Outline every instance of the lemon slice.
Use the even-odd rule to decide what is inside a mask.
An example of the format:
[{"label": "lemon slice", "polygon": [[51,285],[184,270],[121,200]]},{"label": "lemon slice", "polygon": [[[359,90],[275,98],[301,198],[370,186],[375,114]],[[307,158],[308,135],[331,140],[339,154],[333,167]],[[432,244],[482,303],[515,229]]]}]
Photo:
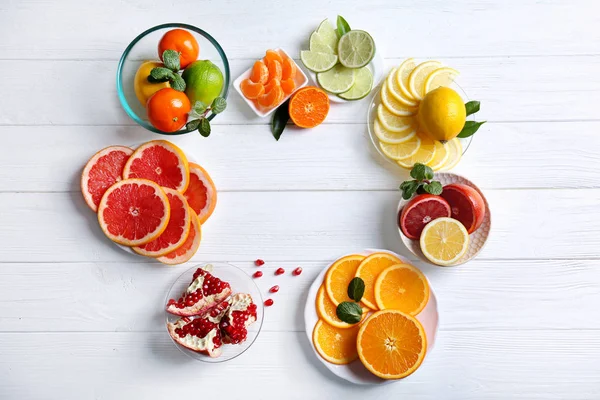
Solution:
[{"label": "lemon slice", "polygon": [[396,68],[391,71],[386,79],[387,86],[390,94],[400,103],[408,107],[418,107],[418,102],[407,96],[403,94],[402,88],[398,82],[397,78],[397,74],[398,68]]},{"label": "lemon slice", "polygon": [[397,162],[401,167],[408,169],[412,169],[415,163],[427,164],[433,160],[435,156],[436,148],[435,141],[431,139],[426,135],[419,132],[417,136],[420,140],[420,146],[418,150],[410,156],[402,159],[398,159]]},{"label": "lemon slice", "polygon": [[410,73],[408,80],[408,88],[411,94],[414,98],[418,100],[422,100],[425,94],[425,82],[430,73],[437,69],[441,67],[441,63],[437,61],[428,61],[420,64]]},{"label": "lemon slice", "polygon": [[416,153],[419,149],[421,145],[421,141],[418,135],[413,135],[411,138],[403,142],[395,144],[389,144],[384,142],[380,142],[380,147],[383,153],[389,158],[396,161],[402,159],[409,158]]},{"label": "lemon slice", "polygon": [[434,264],[445,266],[449,266],[457,263],[467,251],[469,242],[469,236],[464,226],[457,220],[446,217],[442,217],[434,220],[425,226],[420,237],[420,247],[425,257]]},{"label": "lemon slice", "polygon": [[400,89],[402,96],[415,105],[418,104],[417,98],[413,96],[409,89],[409,79],[410,75],[416,66],[414,59],[409,58],[402,62],[397,69],[395,75],[395,79]]},{"label": "lemon slice", "polygon": [[394,132],[401,132],[405,130],[411,126],[415,124],[416,120],[414,117],[401,117],[391,113],[383,104],[379,104],[377,111],[377,115],[382,126],[388,130]]},{"label": "lemon slice", "polygon": [[448,156],[447,160],[444,165],[440,169],[440,171],[446,171],[451,169],[455,167],[461,159],[463,151],[461,143],[458,138],[454,138],[446,143],[445,146],[448,152]]},{"label": "lemon slice", "polygon": [[409,116],[414,115],[418,112],[418,107],[409,107],[402,103],[397,100],[389,91],[387,81],[384,81],[382,89],[380,94],[381,100],[385,107],[389,110],[394,114],[400,116]]},{"label": "lemon slice", "polygon": [[396,144],[404,142],[410,139],[415,136],[417,131],[414,125],[409,126],[407,129],[399,132],[395,132],[389,131],[382,126],[380,122],[376,119],[373,126],[373,130],[377,138],[382,142],[389,144]]},{"label": "lemon slice", "polygon": [[455,78],[459,75],[458,71],[452,68],[448,67],[443,67],[437,69],[430,73],[425,82],[425,93],[442,86],[448,87],[454,82]]},{"label": "lemon slice", "polygon": [[439,141],[435,141],[435,154],[432,160],[427,164],[435,171],[439,171],[441,167],[445,164],[449,156],[449,152],[446,144],[443,144]]}]

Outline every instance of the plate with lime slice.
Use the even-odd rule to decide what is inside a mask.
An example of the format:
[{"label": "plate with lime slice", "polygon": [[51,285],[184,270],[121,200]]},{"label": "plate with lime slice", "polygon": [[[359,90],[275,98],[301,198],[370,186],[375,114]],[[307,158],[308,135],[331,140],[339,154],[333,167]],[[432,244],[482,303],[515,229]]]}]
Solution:
[{"label": "plate with lime slice", "polygon": [[338,16],[333,24],[330,19],[323,20],[309,38],[309,49],[301,51],[300,56],[303,65],[308,71],[311,78],[316,84],[327,92],[331,101],[336,102],[343,102],[359,100],[368,96],[378,84],[383,75],[383,59],[375,44],[373,37],[367,32],[363,30],[352,30],[343,17]]}]

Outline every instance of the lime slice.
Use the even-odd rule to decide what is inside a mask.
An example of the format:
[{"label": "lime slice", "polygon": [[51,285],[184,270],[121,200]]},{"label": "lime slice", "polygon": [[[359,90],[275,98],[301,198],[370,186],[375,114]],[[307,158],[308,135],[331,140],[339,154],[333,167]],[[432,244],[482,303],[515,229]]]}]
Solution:
[{"label": "lime slice", "polygon": [[364,67],[354,71],[354,83],[350,89],[346,92],[337,95],[341,98],[348,100],[356,100],[361,99],[367,96],[371,91],[373,84],[373,77],[372,73],[368,67]]},{"label": "lime slice", "polygon": [[365,66],[373,59],[375,52],[375,44],[373,39],[367,32],[360,30],[352,30],[341,37],[338,44],[338,53],[341,64],[348,68],[360,68]]},{"label": "lime slice", "polygon": [[337,94],[346,92],[353,86],[355,79],[355,74],[353,69],[350,69],[338,64],[328,71],[317,74],[317,81],[322,88],[331,93]]},{"label": "lime slice", "polygon": [[312,71],[317,72],[322,72],[327,71],[334,67],[337,64],[338,58],[335,54],[330,54],[317,52],[307,51],[301,51],[300,57],[303,63],[306,67]]},{"label": "lime slice", "polygon": [[310,51],[323,53],[330,54],[335,54],[335,50],[328,45],[324,44],[320,42],[315,42],[317,43],[311,43],[310,47]]},{"label": "lime slice", "polygon": [[318,46],[326,46],[333,49],[332,53],[337,53],[337,49],[338,41],[337,36],[333,37],[326,35],[322,35],[316,31],[311,34],[309,41],[309,47],[311,51],[317,51],[314,49]]},{"label": "lime slice", "polygon": [[324,19],[320,24],[316,31],[324,40],[327,43],[335,43],[335,45],[330,47],[336,48],[337,46],[338,38],[336,30],[329,21],[328,19]]}]

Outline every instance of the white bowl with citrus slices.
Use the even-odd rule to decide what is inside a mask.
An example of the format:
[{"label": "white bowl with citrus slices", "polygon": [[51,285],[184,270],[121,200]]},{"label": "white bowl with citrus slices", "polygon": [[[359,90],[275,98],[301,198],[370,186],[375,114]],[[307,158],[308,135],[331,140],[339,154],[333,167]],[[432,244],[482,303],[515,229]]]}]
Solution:
[{"label": "white bowl with citrus slices", "polygon": [[[370,249],[339,258],[322,271],[310,287],[305,312],[305,331],[318,359],[334,374],[352,383],[365,385],[380,384],[405,378],[417,370],[433,347],[438,327],[437,299],[424,274],[403,257],[389,251]],[[336,311],[339,305],[353,302],[348,293],[349,283],[357,277],[364,281],[364,292],[358,304],[363,313],[356,317],[356,323],[351,324],[340,319]]]},{"label": "white bowl with citrus slices", "polygon": [[100,227],[107,237],[122,248],[140,255],[152,258],[166,264],[178,264],[188,261],[199,248],[201,237],[201,226],[210,216],[215,208],[217,196],[216,188],[209,175],[201,166],[189,161],[184,152],[173,143],[163,140],[155,140],[140,145],[135,149],[123,146],[110,146],[96,153],[84,167],[81,178],[81,190],[87,205],[97,213]]}]

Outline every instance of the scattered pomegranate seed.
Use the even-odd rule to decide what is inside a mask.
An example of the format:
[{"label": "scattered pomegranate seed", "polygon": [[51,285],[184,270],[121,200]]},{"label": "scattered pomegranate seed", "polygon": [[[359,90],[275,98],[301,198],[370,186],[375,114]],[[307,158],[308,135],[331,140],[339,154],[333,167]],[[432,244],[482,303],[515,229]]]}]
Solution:
[{"label": "scattered pomegranate seed", "polygon": [[279,291],[279,287],[280,286],[276,285],[272,287],[271,287],[269,291],[272,293],[275,293]]},{"label": "scattered pomegranate seed", "polygon": [[273,305],[274,303],[275,302],[271,299],[267,299],[264,303],[264,305],[268,307]]},{"label": "scattered pomegranate seed", "polygon": [[294,276],[297,276],[301,274],[302,273],[302,269],[303,268],[299,267],[295,269],[294,269],[292,273],[293,273]]},{"label": "scattered pomegranate seed", "polygon": [[264,260],[260,259],[256,259],[258,260],[254,260],[256,261],[254,262],[256,266],[261,266],[265,264]]},{"label": "scattered pomegranate seed", "polygon": [[256,271],[253,275],[254,278],[259,278],[263,276],[263,272],[261,271]]},{"label": "scattered pomegranate seed", "polygon": [[285,273],[285,270],[284,269],[280,267],[281,268],[279,268],[275,271],[275,275],[280,275]]}]

